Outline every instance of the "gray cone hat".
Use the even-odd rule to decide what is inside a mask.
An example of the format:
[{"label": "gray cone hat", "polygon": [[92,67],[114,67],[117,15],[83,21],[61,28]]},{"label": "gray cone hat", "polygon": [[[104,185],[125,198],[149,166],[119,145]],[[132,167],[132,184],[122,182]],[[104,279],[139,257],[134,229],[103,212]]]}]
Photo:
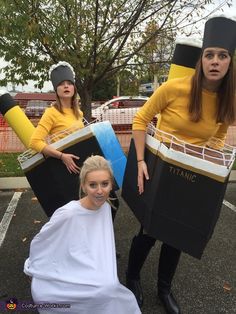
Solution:
[{"label": "gray cone hat", "polygon": [[61,61],[56,64],[52,65],[50,69],[49,70],[49,76],[52,83],[55,91],[56,91],[57,87],[61,82],[66,81],[71,81],[74,85],[75,81],[75,74],[72,66],[68,63],[64,61]]}]

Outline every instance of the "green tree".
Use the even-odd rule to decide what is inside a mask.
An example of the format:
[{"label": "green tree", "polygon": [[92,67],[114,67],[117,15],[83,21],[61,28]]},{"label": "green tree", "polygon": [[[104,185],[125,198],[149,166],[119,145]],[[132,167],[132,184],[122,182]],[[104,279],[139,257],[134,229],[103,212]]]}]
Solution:
[{"label": "green tree", "polygon": [[[194,11],[200,15],[206,4],[213,2],[209,0],[163,0],[159,1],[153,0],[29,0],[0,0],[1,7],[0,14],[0,53],[9,64],[2,70],[6,78],[1,80],[1,85],[5,85],[9,82],[19,84],[24,84],[30,79],[38,82],[37,87],[42,87],[44,81],[48,79],[48,70],[51,64],[64,60],[72,64],[76,74],[76,84],[85,116],[89,121],[91,116],[91,106],[92,92],[101,82],[117,73],[128,65],[141,50],[146,45],[154,38],[164,31],[166,35],[169,30],[176,30],[186,27],[187,19],[191,23],[192,15]],[[140,36],[151,18],[158,23],[159,27],[147,37]]]},{"label": "green tree", "polygon": [[98,83],[94,89],[93,88],[92,95],[92,99],[96,101],[107,100],[112,99],[113,96],[116,95],[116,77],[114,76],[113,76],[106,78]]},{"label": "green tree", "polygon": [[169,65],[170,61],[172,57],[174,48],[176,33],[172,33],[171,30],[166,33],[164,30],[159,34],[157,31],[159,26],[153,19],[146,27],[144,32],[142,36],[144,39],[150,37],[150,33],[157,33],[157,36],[150,41],[138,54],[138,58],[140,66],[140,80],[144,83],[152,82],[156,83],[160,82],[161,78],[168,73]]},{"label": "green tree", "polygon": [[136,72],[134,69],[127,69],[129,68],[122,70],[119,74],[120,79],[121,83],[121,87],[120,94],[124,96],[135,96],[139,94],[139,81],[137,77]]}]

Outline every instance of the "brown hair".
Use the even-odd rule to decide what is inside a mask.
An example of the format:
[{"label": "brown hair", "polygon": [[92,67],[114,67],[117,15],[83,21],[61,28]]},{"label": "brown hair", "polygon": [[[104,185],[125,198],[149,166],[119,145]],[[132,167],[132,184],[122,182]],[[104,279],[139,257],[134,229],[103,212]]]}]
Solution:
[{"label": "brown hair", "polygon": [[[217,93],[217,102],[216,123],[222,123],[231,124],[235,121],[236,117],[236,100],[235,96],[236,88],[236,78],[234,62],[232,56],[231,58],[228,71],[224,77]],[[192,82],[190,96],[190,101],[189,110],[190,118],[193,122],[197,122],[201,119],[202,113],[202,82],[204,76],[202,66],[202,54],[197,63],[195,73],[192,78]]]},{"label": "brown hair", "polygon": [[[77,89],[75,85],[74,86],[74,95],[72,96],[71,103],[71,107],[76,118],[77,119],[79,119],[80,115],[80,113],[79,108],[80,110],[79,103],[77,97]],[[53,105],[57,110],[63,114],[63,110],[61,102],[59,97],[56,91],[56,102],[52,103],[52,107]]]}]

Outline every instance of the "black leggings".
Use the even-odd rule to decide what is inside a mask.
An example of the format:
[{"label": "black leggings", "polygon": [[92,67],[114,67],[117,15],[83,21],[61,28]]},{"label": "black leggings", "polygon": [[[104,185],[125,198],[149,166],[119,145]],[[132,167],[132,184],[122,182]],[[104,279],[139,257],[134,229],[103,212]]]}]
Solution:
[{"label": "black leggings", "polygon": [[[143,233],[143,227],[141,227],[139,233],[133,238],[129,254],[129,259],[128,263],[127,276],[131,279],[140,280],[140,273],[143,265],[151,249],[154,245],[157,240],[148,235]],[[159,259],[158,274],[158,291],[169,292],[171,288],[171,284],[178,264],[181,253],[180,251],[164,243],[162,243],[161,250]]]}]

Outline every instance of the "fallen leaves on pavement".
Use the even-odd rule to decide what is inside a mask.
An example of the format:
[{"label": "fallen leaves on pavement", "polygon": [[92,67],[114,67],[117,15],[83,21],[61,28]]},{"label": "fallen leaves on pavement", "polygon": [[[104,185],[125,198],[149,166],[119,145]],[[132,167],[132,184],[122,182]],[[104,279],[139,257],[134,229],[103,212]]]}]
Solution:
[{"label": "fallen leaves on pavement", "polygon": [[224,291],[226,292],[231,291],[232,287],[228,284],[230,283],[225,282],[223,286]]},{"label": "fallen leaves on pavement", "polygon": [[24,188],[17,188],[13,190],[16,192],[23,192],[28,191]]}]

